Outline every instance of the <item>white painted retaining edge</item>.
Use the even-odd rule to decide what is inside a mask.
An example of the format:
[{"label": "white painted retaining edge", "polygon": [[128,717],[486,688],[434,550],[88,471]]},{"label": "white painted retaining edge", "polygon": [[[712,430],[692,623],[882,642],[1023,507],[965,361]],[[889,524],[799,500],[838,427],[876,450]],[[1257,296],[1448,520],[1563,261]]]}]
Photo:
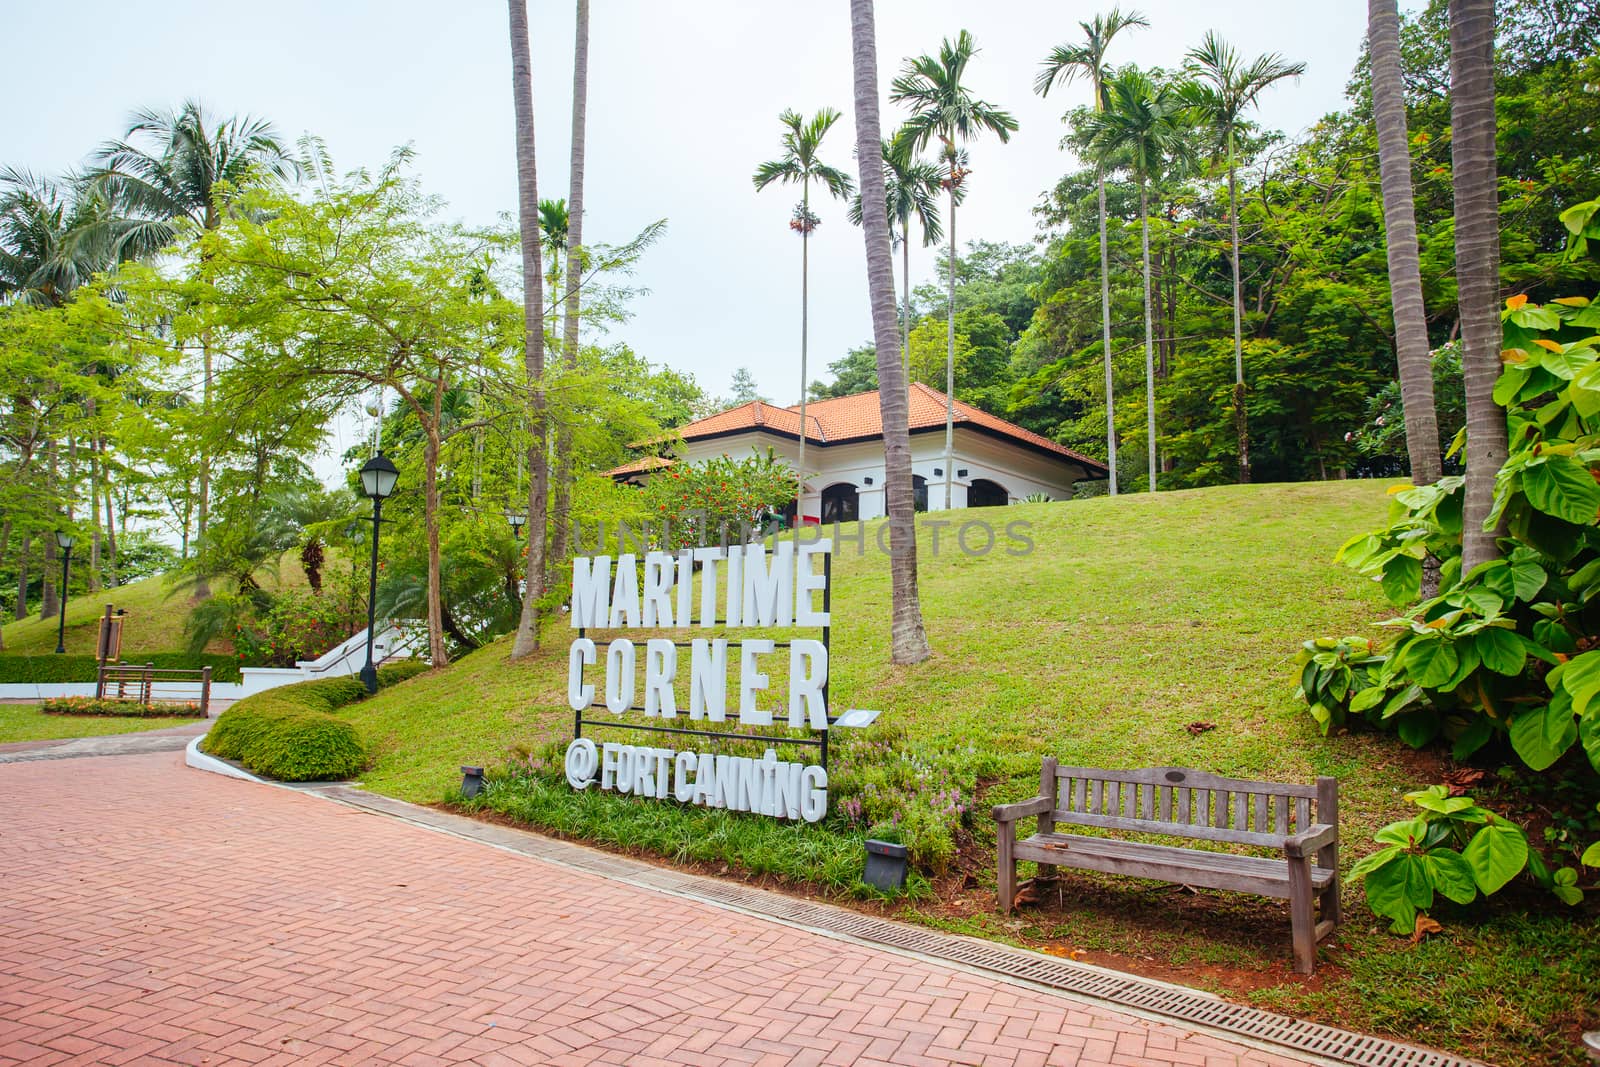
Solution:
[{"label": "white painted retaining edge", "polygon": [[204,735],[200,735],[192,739],[185,749],[185,764],[193,768],[239,779],[266,784],[273,784],[231,764],[202,752],[199,747]]}]

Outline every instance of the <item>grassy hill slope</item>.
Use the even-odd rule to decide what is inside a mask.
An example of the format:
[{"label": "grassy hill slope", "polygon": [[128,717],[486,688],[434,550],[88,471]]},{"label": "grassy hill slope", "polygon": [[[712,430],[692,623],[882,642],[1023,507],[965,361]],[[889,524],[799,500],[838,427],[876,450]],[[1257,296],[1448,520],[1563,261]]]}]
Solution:
[{"label": "grassy hill slope", "polygon": [[[67,654],[95,654],[99,619],[108,603],[127,610],[122,647],[124,660],[143,652],[176,652],[187,648],[183,630],[190,611],[189,592],[175,591],[171,575],[151,577],[119,587],[71,598],[67,603],[65,637]],[[43,620],[36,613],[26,620],[6,622],[3,627],[4,654],[49,654],[55,651],[59,621],[57,615]],[[270,589],[304,588],[307,582],[295,552],[284,554],[276,574],[264,574],[257,580]],[[215,642],[207,651],[228,652],[232,646]]]},{"label": "grassy hill slope", "polygon": [[[844,545],[835,566],[832,690],[833,707],[877,707],[924,745],[941,751],[977,744],[1035,763],[1042,753],[1090,764],[1188,764],[1243,776],[1307,780],[1319,773],[1340,774],[1354,793],[1352,808],[1393,809],[1394,790],[1404,779],[1375,773],[1360,741],[1324,745],[1292,692],[1290,661],[1306,634],[1356,632],[1383,610],[1377,588],[1330,561],[1348,534],[1382,520],[1384,487],[1373,481],[1223,488],[965,513],[1001,523],[1027,522],[1032,553],[1008,555],[1004,538],[982,558],[961,554],[947,529],[935,555],[929,531],[920,540],[924,615],[935,656],[914,668],[891,667],[886,652],[890,599],[886,557]],[[496,643],[440,673],[414,680],[354,710],[384,752],[367,780],[374,787],[423,801],[438,798],[463,762],[492,762],[513,745],[529,746],[571,730],[565,703],[566,631],[552,627],[541,654],[522,664],[509,664],[507,642]],[[1194,737],[1184,727],[1202,719],[1217,728]]]}]

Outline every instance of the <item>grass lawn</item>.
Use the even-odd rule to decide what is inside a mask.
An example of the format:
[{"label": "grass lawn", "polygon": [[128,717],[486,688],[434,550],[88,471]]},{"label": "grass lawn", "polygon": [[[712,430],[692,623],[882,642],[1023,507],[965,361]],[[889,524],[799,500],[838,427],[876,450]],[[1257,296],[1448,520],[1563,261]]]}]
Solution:
[{"label": "grass lawn", "polygon": [[[947,530],[936,555],[926,531],[920,544],[924,614],[935,657],[915,667],[891,667],[886,651],[890,601],[887,559],[845,546],[834,567],[833,706],[880,708],[931,768],[958,768],[973,808],[956,863],[927,893],[889,908],[903,918],[1092,959],[1218,990],[1250,1002],[1503,1062],[1578,1063],[1576,1032],[1600,1025],[1600,929],[1592,907],[1569,911],[1545,896],[1458,918],[1441,910],[1445,933],[1416,948],[1383,933],[1354,892],[1347,895],[1348,924],[1309,982],[1290,973],[1286,907],[1235,894],[1198,894],[1122,880],[1069,875],[1058,898],[1005,921],[994,909],[993,829],[987,807],[1033,793],[1041,755],[1101,767],[1178,764],[1241,777],[1305,782],[1322,773],[1340,778],[1344,863],[1370,850],[1372,830],[1406,814],[1400,794],[1437,779],[1439,759],[1368,734],[1323,739],[1294,695],[1291,660],[1305,636],[1359,633],[1387,613],[1377,586],[1330,562],[1345,537],[1380,523],[1386,504],[1381,482],[1232,487],[1016,507],[981,514],[997,524],[1026,520],[1035,552],[1009,556],[1002,545],[978,559],[952,550]],[[524,664],[509,664],[506,640],[346,710],[379,750],[367,786],[412,801],[435,802],[458,784],[461,763],[492,763],[571,735],[565,699],[566,631],[551,629],[543,652]],[[666,854],[696,860],[693,849],[653,846]],[[561,828],[534,805],[525,818]],[[1199,720],[1216,727],[1195,736],[1185,726]]]},{"label": "grass lawn", "polygon": [[[122,586],[71,598],[66,607],[65,649],[68,654],[95,654],[99,620],[107,603],[127,610],[122,645],[124,661],[143,652],[178,652],[188,647],[183,631],[191,607],[186,592],[175,592],[167,576],[155,576]],[[4,654],[47,654],[55,652],[59,618],[40,619],[37,614],[26,620],[7,622],[0,629]],[[275,576],[268,572],[257,579],[270,589],[302,588],[307,584],[296,552],[285,552]],[[224,642],[214,642],[205,651],[230,652],[232,646]]]},{"label": "grass lawn", "polygon": [[0,704],[0,743],[62,739],[131,733],[190,724],[197,720],[190,718],[160,717],[143,718],[135,717],[45,715],[36,705]]}]

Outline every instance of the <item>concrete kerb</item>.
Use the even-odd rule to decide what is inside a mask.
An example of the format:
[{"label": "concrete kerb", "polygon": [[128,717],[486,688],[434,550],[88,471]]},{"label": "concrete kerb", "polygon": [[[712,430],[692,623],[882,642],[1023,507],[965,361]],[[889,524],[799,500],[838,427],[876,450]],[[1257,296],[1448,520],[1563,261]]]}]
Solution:
[{"label": "concrete kerb", "polygon": [[257,776],[228,762],[205,753],[200,748],[200,743],[206,735],[202,734],[194,737],[185,748],[185,764],[192,768],[229,777],[270,785],[280,784]]},{"label": "concrete kerb", "polygon": [[[772,922],[835,940],[932,964],[1165,1025],[1176,1026],[1279,1055],[1288,1052],[1312,1064],[1333,1064],[1353,1061],[1324,1057],[1295,1043],[1263,1040],[1229,1026],[1211,1026],[1179,1015],[1073,991],[987,966],[970,964],[794,918],[730,900],[721,881],[516,828],[493,824],[374,794],[345,783],[284,783],[263,779],[198,751],[198,739],[188,747],[186,762],[189,766],[310,795],[370,814],[386,816],[408,824],[588,874]],[[968,944],[1004,949],[1007,953],[1109,979],[1135,982],[1157,992],[1237,1008],[1215,993],[974,938],[935,933],[953,945]],[[1398,1063],[1468,1064],[1472,1061],[1364,1036],[1361,1043],[1403,1051]],[[844,921],[863,918],[862,913],[807,899],[804,908],[822,915],[836,911]],[[739,894],[771,895],[789,903],[796,898],[738,885]],[[906,925],[905,929],[922,935],[934,932]],[[903,926],[890,920],[876,919],[878,923]],[[699,882],[709,883],[704,890],[696,890]]]}]

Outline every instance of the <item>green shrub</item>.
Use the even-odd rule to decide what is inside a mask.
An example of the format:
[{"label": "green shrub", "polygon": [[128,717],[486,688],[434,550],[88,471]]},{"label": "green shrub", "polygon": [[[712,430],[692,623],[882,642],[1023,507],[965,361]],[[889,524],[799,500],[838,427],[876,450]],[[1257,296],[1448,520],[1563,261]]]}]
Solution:
[{"label": "green shrub", "polygon": [[40,711],[46,714],[92,716],[137,717],[203,717],[204,713],[200,709],[198,703],[156,702],[147,705],[125,700],[97,699],[90,697],[62,697],[44,700],[40,706]]},{"label": "green shrub", "polygon": [[[245,699],[223,712],[206,736],[201,748],[219,758],[235,760],[253,772],[283,781],[344,780],[360,772],[370,760],[367,748],[353,725],[333,714],[340,708],[367,696],[359,677],[343,676],[276,688]],[[427,669],[426,664],[406,661],[378,668],[379,688],[398,683]]]},{"label": "green shrub", "polygon": [[[0,654],[0,684],[93,683],[97,676],[97,659],[92,655],[73,654],[27,655]],[[122,661],[124,665],[151,665],[159,669],[198,669],[205,666],[212,667],[212,682],[237,682],[241,680],[240,667],[233,657],[225,655],[174,652],[133,654]]]}]

